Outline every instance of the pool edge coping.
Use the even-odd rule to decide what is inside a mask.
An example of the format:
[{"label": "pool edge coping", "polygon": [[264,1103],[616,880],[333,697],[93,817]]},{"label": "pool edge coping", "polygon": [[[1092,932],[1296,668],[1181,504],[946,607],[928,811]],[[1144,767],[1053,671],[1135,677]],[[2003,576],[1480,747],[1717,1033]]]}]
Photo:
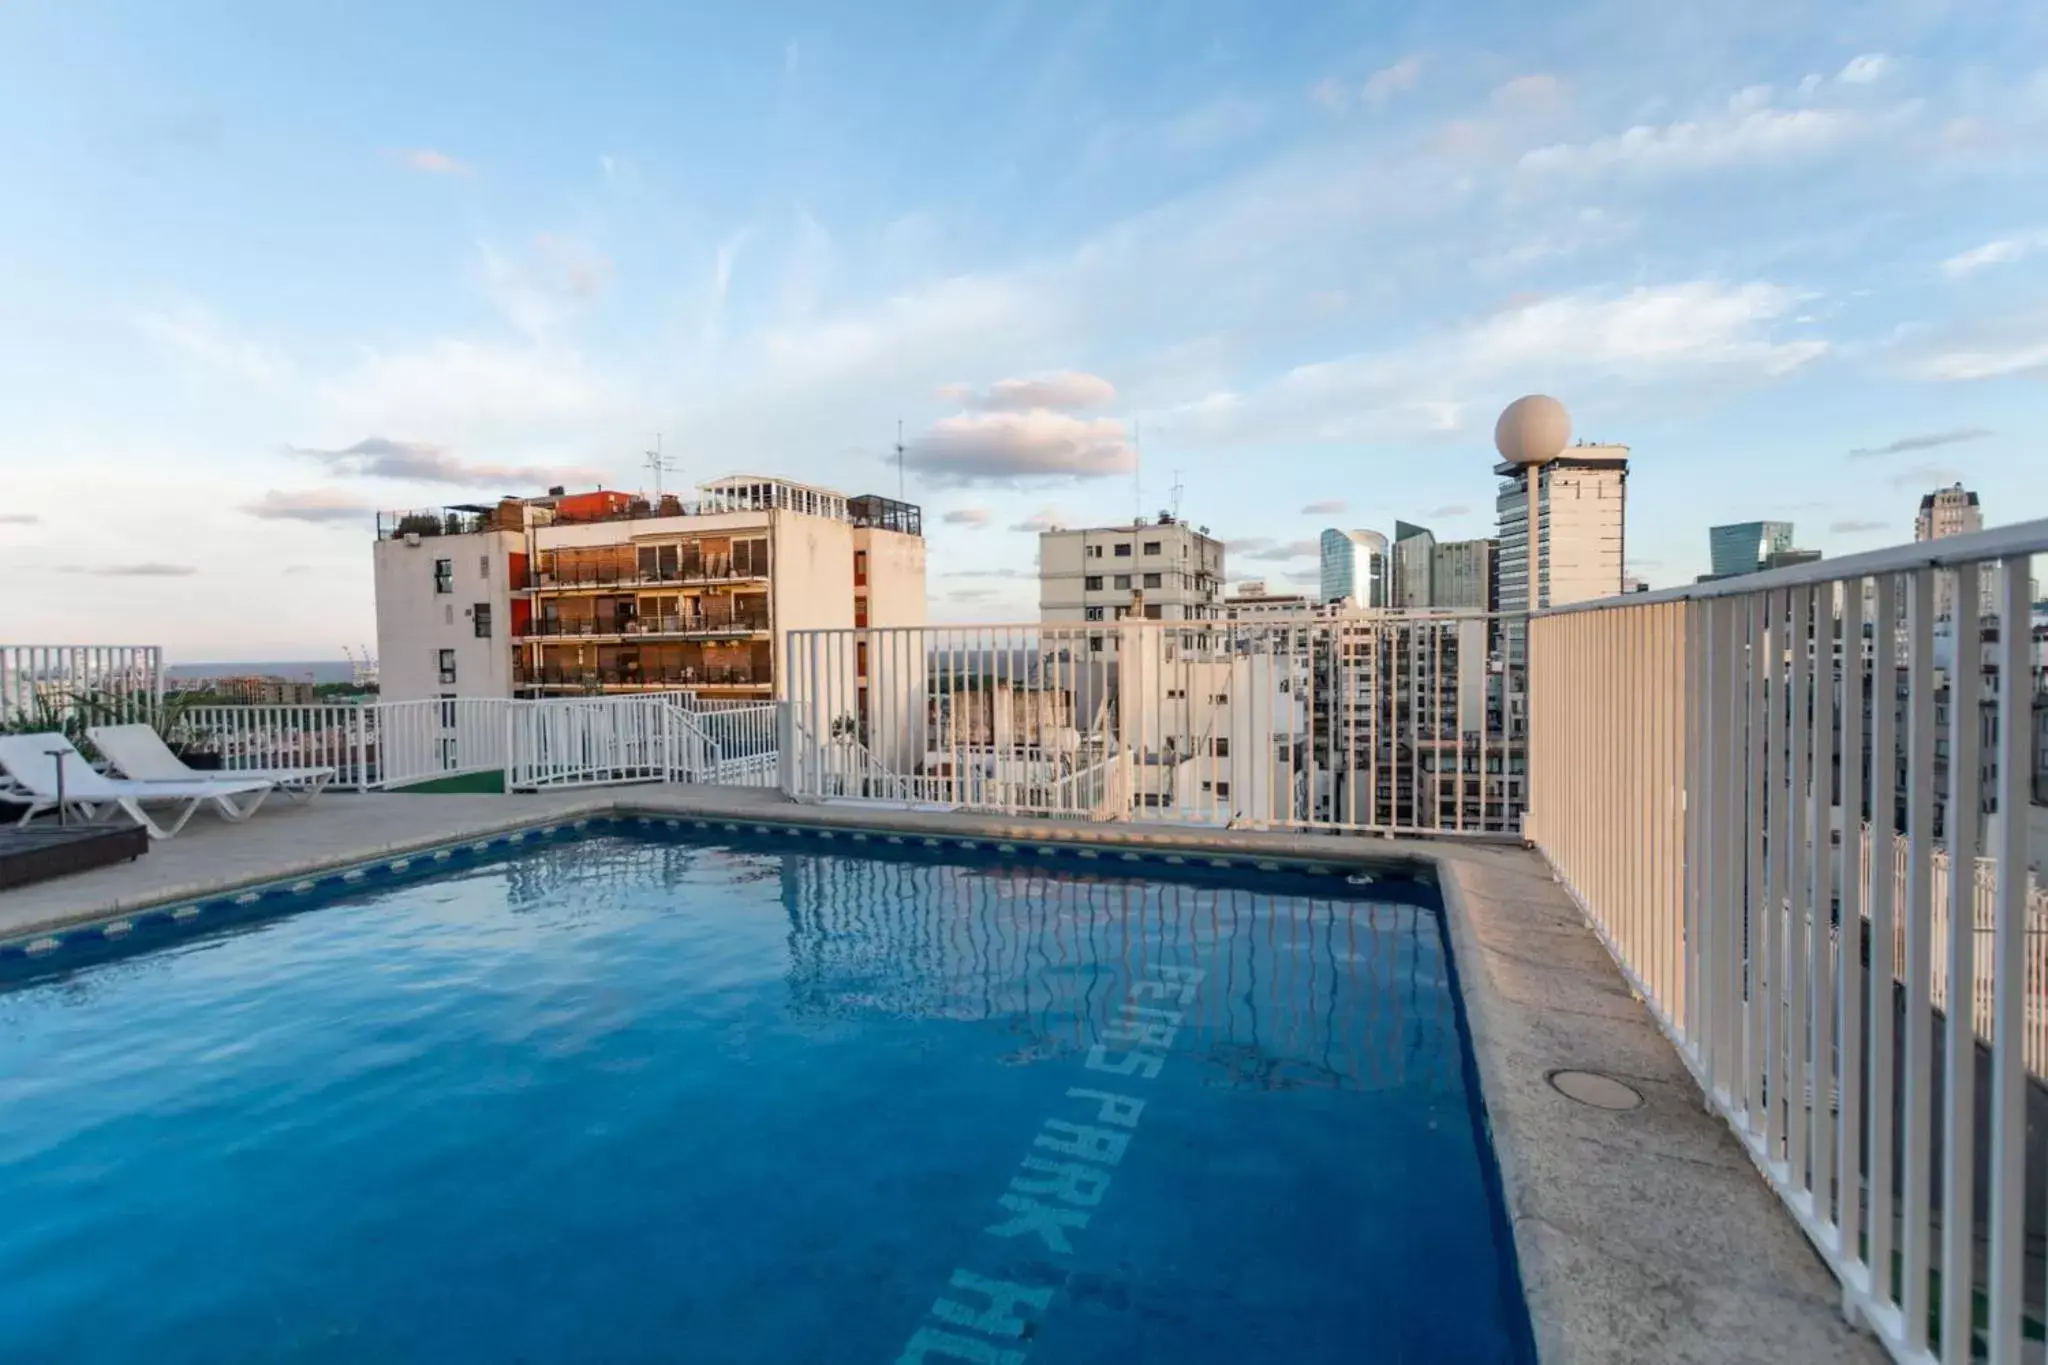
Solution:
[{"label": "pool edge coping", "polygon": [[1392,869],[1438,883],[1437,860],[1410,850],[1331,848],[1325,853],[1270,846],[1272,840],[1299,838],[1262,831],[1128,827],[1090,822],[1021,823],[1015,818],[963,812],[920,812],[889,807],[831,806],[802,803],[734,807],[684,790],[656,789],[655,799],[607,792],[542,813],[482,822],[459,833],[442,832],[313,856],[253,875],[192,880],[109,901],[78,913],[59,913],[0,932],[0,951],[20,949],[60,936],[99,932],[134,918],[225,899],[259,898],[309,882],[322,884],[348,872],[379,870],[393,863],[482,844],[516,841],[515,835],[554,831],[598,819],[700,819],[726,825],[784,826],[977,840],[1000,844],[1111,847],[1238,859],[1250,870],[1269,870],[1265,864]]}]

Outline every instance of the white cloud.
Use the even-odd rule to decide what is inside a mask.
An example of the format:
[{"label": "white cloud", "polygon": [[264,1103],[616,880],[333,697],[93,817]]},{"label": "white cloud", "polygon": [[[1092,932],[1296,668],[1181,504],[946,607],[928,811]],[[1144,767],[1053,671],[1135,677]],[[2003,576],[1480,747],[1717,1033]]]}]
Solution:
[{"label": "white cloud", "polygon": [[1215,150],[1243,140],[1260,132],[1267,124],[1269,112],[1265,103],[1240,95],[1225,94],[1189,109],[1168,120],[1159,130],[1160,143],[1169,150],[1182,153],[1196,153]]},{"label": "white cloud", "polygon": [[1086,419],[1039,409],[1026,412],[999,411],[958,415],[941,420],[909,445],[904,463],[942,486],[978,483],[1014,483],[1052,479],[1083,479],[1130,473],[1137,459],[1123,423],[1113,418]]},{"label": "white cloud", "polygon": [[1526,180],[1574,182],[1609,175],[1655,177],[1677,176],[1748,166],[1782,166],[1826,156],[1871,133],[1890,117],[1842,109],[1756,107],[1740,94],[1728,113],[1658,125],[1639,124],[1620,134],[1575,144],[1561,142],[1523,153],[1518,165]]},{"label": "white cloud", "polygon": [[2048,371],[2048,341],[2037,340],[1936,350],[1910,365],[1907,371],[1912,377],[1938,381],[1968,381],[2007,377]]},{"label": "white cloud", "polygon": [[1544,215],[1542,226],[1519,231],[1507,244],[1478,256],[1473,263],[1474,272],[1483,275],[1508,275],[1547,261],[1563,260],[1631,239],[1639,229],[1636,220],[1597,206],[1587,206],[1568,213]]},{"label": "white cloud", "polygon": [[1494,90],[1492,98],[1495,103],[1511,110],[1524,113],[1545,112],[1555,109],[1564,103],[1568,88],[1563,79],[1553,74],[1537,72],[1525,74],[1508,80]]},{"label": "white cloud", "polygon": [[1503,395],[1577,374],[1645,384],[1700,380],[1711,375],[1750,382],[1783,376],[1816,360],[1829,350],[1824,339],[1777,334],[1802,296],[1786,287],[1760,282],[1733,286],[1697,281],[1612,292],[1593,291],[1545,296],[1520,301],[1439,336],[1295,367],[1264,387],[1248,393],[1215,394],[1162,414],[1162,426],[1187,443],[1330,443],[1421,439],[1465,429],[1468,413],[1493,414]]},{"label": "white cloud", "polygon": [[977,410],[1021,412],[1039,409],[1070,411],[1102,406],[1115,398],[1115,387],[1103,377],[1081,372],[1065,371],[1024,378],[1008,378],[997,381],[985,390],[977,390],[965,385],[950,385],[940,391],[942,395]]},{"label": "white cloud", "polygon": [[985,526],[989,522],[991,514],[988,509],[980,507],[968,507],[951,510],[945,513],[941,519],[945,525],[975,527]]},{"label": "white cloud", "polygon": [[141,333],[180,358],[231,377],[262,385],[279,384],[291,374],[290,359],[274,347],[238,336],[205,308],[190,303],[168,312],[145,310],[134,315],[134,323]]},{"label": "white cloud", "polygon": [[474,174],[473,168],[466,163],[445,153],[428,148],[398,150],[392,154],[401,164],[412,170],[430,174],[452,175],[466,177]]},{"label": "white cloud", "polygon": [[250,515],[269,520],[291,520],[318,524],[348,522],[365,522],[375,514],[375,508],[354,495],[331,489],[315,489],[292,492],[272,489],[265,492],[259,499],[243,505],[241,510]]},{"label": "white cloud", "polygon": [[1348,509],[1348,504],[1340,499],[1314,501],[1302,507],[1302,514],[1310,516],[1332,516],[1344,514]]},{"label": "white cloud", "polygon": [[343,431],[402,430],[439,442],[543,442],[562,430],[584,431],[618,402],[610,383],[593,373],[576,352],[545,347],[510,347],[484,342],[444,339],[414,349],[364,352],[352,367],[318,385],[316,398],[326,426]]},{"label": "white cloud", "polygon": [[0,513],[0,525],[28,526],[41,524],[42,519],[39,515],[31,513]]},{"label": "white cloud", "polygon": [[461,461],[440,445],[371,436],[339,449],[288,447],[288,453],[322,462],[331,473],[346,476],[432,483],[475,488],[499,488],[509,485],[589,485],[600,481],[603,471],[572,466],[475,464]]},{"label": "white cloud", "polygon": [[1943,273],[1952,278],[1959,278],[1991,266],[2015,263],[2039,251],[2048,250],[2048,230],[2023,233],[1991,241],[1948,258],[1941,263]]},{"label": "white cloud", "polygon": [[1896,70],[1897,62],[1882,53],[1871,53],[1857,56],[1850,60],[1837,75],[1836,79],[1843,84],[1860,85],[1872,84],[1885,78]]},{"label": "white cloud", "polygon": [[1043,509],[1011,525],[1010,530],[1014,532],[1035,534],[1058,529],[1070,524],[1069,519],[1062,513],[1054,509]]},{"label": "white cloud", "polygon": [[1348,109],[1351,102],[1351,92],[1345,84],[1334,77],[1325,77],[1312,84],[1307,95],[1312,102],[1329,111],[1340,113]]},{"label": "white cloud", "polygon": [[1422,67],[1421,58],[1411,55],[1387,67],[1374,72],[1366,80],[1363,87],[1364,98],[1370,102],[1383,103],[1397,94],[1412,90],[1418,83]]},{"label": "white cloud", "polygon": [[516,254],[487,243],[480,244],[477,281],[480,291],[516,329],[536,339],[563,326],[607,289],[613,264],[604,254],[576,238],[543,232]]}]

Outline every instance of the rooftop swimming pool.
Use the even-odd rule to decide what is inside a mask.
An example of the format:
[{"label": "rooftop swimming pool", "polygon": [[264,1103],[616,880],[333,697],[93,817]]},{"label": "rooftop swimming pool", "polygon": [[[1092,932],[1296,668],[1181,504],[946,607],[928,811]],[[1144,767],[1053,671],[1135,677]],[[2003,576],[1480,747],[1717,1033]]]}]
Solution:
[{"label": "rooftop swimming pool", "polygon": [[1098,849],[620,820],[234,899],[0,955],[0,1361],[367,1361],[1169,1362],[1530,1360],[1533,1354],[1433,889],[1403,878]]}]

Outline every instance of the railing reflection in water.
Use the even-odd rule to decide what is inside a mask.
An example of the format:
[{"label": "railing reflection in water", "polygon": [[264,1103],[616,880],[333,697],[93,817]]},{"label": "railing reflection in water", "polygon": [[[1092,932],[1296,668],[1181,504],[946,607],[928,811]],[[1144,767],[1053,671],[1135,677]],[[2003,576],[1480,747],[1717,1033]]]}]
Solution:
[{"label": "railing reflection in water", "polygon": [[1398,901],[1288,895],[1186,882],[1150,881],[1022,867],[970,866],[867,855],[880,850],[848,841],[835,850],[598,840],[581,847],[576,862],[515,865],[514,875],[546,879],[519,888],[520,898],[541,901],[563,877],[635,884],[687,881],[710,858],[728,878],[739,866],[777,882],[788,923],[788,987],[791,1012],[822,1024],[877,1013],[910,1018],[1008,1022],[1018,1038],[1003,1060],[1018,1066],[1087,1051],[1127,999],[1128,983],[1158,964],[1203,968],[1208,984],[1182,1020],[1174,1051],[1205,1066],[1205,1084],[1267,1089],[1459,1089],[1461,1048],[1438,916],[1431,908]]}]

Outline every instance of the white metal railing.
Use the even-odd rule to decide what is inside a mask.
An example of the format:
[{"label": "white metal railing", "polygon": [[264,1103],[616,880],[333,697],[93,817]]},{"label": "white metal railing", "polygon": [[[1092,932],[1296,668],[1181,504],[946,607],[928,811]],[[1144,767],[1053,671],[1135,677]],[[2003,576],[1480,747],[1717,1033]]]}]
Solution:
[{"label": "white metal railing", "polygon": [[773,702],[741,705],[706,704],[687,694],[655,693],[604,698],[524,700],[508,703],[507,787],[516,790],[645,782],[688,782],[735,786],[775,787],[779,777],[779,706]]},{"label": "white metal railing", "polygon": [[1362,612],[1237,621],[1175,621],[803,630],[789,632],[783,678],[796,737],[786,782],[798,798],[853,798],[1067,818],[1167,821],[1256,828],[1499,836],[1519,830],[1523,782],[1523,701],[1518,619],[1482,613]]},{"label": "white metal railing", "polygon": [[193,752],[217,757],[219,767],[227,771],[319,766],[337,769],[337,785],[365,792],[504,768],[506,712],[513,702],[495,698],[460,697],[447,699],[294,705],[205,705],[188,708],[180,717],[172,739]]},{"label": "white metal railing", "polygon": [[[1530,622],[1529,833],[1721,1112],[1839,1278],[1847,1305],[1901,1361],[2019,1363],[2024,1342],[2040,1338],[2041,1173],[2048,1164],[2048,1094],[2040,1080],[2046,917],[2030,872],[2027,811],[2036,700],[2028,630],[2030,557],[2048,549],[2046,521],[1677,590],[1564,608]],[[1840,857],[1837,832],[1867,823],[1891,857]],[[1975,874],[1948,876],[1949,849]]]},{"label": "white metal railing", "polygon": [[159,712],[163,695],[163,650],[154,646],[0,645],[0,724],[63,724],[81,719],[88,723],[121,723],[146,720]]}]

